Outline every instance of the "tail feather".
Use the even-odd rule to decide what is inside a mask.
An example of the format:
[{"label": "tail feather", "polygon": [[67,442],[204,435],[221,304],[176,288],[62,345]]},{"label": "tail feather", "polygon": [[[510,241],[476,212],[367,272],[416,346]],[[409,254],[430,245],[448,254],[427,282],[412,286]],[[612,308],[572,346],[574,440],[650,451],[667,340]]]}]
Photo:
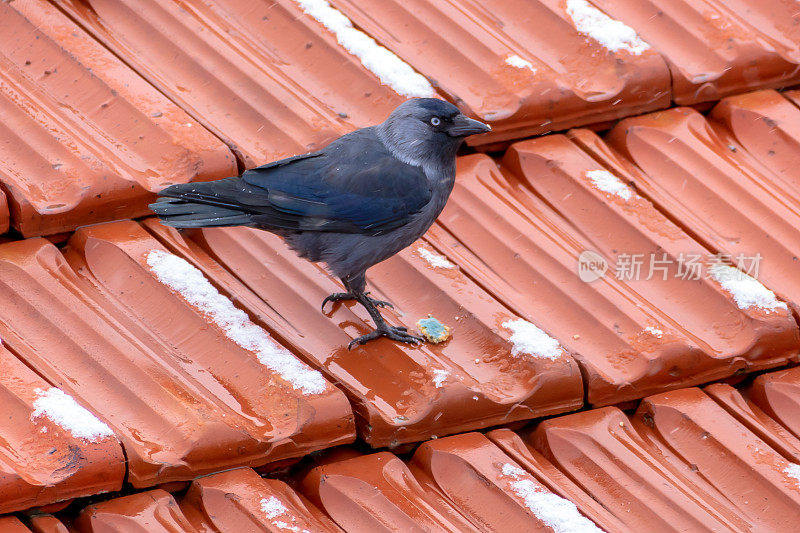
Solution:
[{"label": "tail feather", "polygon": [[177,228],[190,228],[247,225],[252,223],[252,213],[248,213],[233,201],[226,198],[228,192],[233,192],[238,184],[239,178],[231,178],[214,182],[193,183],[174,185],[162,191],[159,199],[148,207],[161,219],[163,224]]}]

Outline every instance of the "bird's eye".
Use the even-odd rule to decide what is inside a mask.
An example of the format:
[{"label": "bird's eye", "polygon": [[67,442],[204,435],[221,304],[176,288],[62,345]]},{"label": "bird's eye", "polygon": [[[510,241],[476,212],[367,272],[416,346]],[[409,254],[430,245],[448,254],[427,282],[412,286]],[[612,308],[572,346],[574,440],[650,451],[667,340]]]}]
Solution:
[{"label": "bird's eye", "polygon": [[441,121],[438,117],[432,117],[430,120],[430,124],[435,127],[440,125]]}]

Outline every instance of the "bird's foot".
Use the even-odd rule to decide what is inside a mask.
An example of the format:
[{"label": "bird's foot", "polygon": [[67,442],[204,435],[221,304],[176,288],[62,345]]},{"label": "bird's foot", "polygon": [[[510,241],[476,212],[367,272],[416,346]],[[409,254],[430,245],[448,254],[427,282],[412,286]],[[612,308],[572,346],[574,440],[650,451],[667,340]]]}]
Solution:
[{"label": "bird's foot", "polygon": [[[348,292],[343,292],[341,293],[335,293],[331,294],[324,299],[321,306],[322,311],[324,312],[325,306],[328,302],[336,302],[346,300],[356,300],[357,296],[355,294]],[[364,294],[367,295],[367,299],[373,306],[381,308],[388,308],[392,309],[395,307],[390,302],[374,299],[368,296],[369,292]]]},{"label": "bird's foot", "polygon": [[403,327],[398,327],[381,324],[378,328],[367,334],[352,340],[348,346],[349,350],[358,345],[363,345],[372,340],[382,337],[386,337],[395,341],[416,345],[424,342],[423,338],[408,333],[407,328]]}]

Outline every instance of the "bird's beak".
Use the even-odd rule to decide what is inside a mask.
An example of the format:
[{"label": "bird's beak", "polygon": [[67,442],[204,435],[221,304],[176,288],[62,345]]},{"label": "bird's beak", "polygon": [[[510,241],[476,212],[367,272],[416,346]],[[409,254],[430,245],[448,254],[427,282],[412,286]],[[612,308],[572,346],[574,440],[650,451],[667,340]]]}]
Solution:
[{"label": "bird's beak", "polygon": [[485,133],[491,131],[491,127],[488,125],[479,121],[469,118],[462,114],[458,114],[453,120],[452,126],[447,131],[448,134],[453,137],[464,137],[477,134]]}]

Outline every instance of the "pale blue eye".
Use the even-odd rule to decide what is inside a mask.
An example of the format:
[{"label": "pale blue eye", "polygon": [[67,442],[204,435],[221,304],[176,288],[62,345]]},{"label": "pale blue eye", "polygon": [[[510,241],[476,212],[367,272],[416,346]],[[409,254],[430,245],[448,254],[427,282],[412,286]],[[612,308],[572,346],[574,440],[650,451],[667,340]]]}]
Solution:
[{"label": "pale blue eye", "polygon": [[432,117],[430,120],[430,124],[433,126],[439,126],[441,122],[439,118],[437,117]]}]

